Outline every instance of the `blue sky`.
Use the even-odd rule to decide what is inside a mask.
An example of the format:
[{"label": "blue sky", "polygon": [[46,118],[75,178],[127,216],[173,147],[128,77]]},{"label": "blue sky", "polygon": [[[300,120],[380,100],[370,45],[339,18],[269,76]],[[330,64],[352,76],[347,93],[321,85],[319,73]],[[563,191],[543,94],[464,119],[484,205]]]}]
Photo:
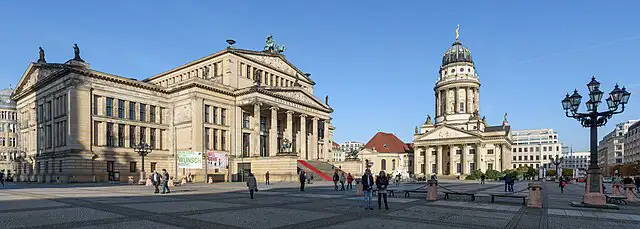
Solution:
[{"label": "blue sky", "polygon": [[480,113],[487,116],[489,125],[500,125],[504,112],[509,113],[509,121],[514,129],[552,128],[559,132],[561,141],[578,149],[588,149],[588,129],[581,128],[577,121],[564,117],[560,102],[565,93],[577,87],[585,97],[590,76],[596,75],[606,93],[618,82],[633,91],[626,113],[615,116],[606,127],[600,129],[600,137],[614,128],[612,124],[630,119],[640,119],[640,79],[637,67],[640,49],[639,3],[634,1],[596,4],[586,1],[423,1],[273,1],[110,1],[98,3],[91,1],[40,2],[14,1],[0,6],[0,86],[5,87],[16,84],[29,62],[37,60],[39,45],[45,48],[48,62],[64,62],[73,56],[72,43],[79,43],[82,56],[94,69],[124,76],[142,79],[223,49],[226,39],[236,39],[238,48],[258,50],[263,47],[265,38],[270,32],[278,43],[287,45],[286,57],[304,72],[310,72],[317,83],[315,91],[317,97],[330,96],[329,104],[334,108],[333,123],[336,127],[335,139],[338,143],[348,140],[368,141],[378,130],[394,133],[407,143],[413,140],[413,127],[424,122],[426,115],[434,113],[433,85],[436,81],[442,55],[454,40],[456,24],[461,24],[460,39],[471,51],[482,83]]}]

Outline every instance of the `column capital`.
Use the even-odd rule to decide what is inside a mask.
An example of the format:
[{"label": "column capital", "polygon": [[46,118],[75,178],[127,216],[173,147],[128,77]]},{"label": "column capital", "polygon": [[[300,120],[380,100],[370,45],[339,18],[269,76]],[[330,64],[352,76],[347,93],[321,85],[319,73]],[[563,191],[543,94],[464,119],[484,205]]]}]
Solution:
[{"label": "column capital", "polygon": [[263,105],[263,103],[261,102],[254,102],[252,103],[254,106],[258,106],[259,107]]},{"label": "column capital", "polygon": [[316,116],[312,117],[312,120],[317,121],[321,118],[317,117],[314,117]]},{"label": "column capital", "polygon": [[287,110],[285,113],[288,115],[292,115],[296,112],[289,110]]},{"label": "column capital", "polygon": [[437,150],[441,151],[443,147],[442,145],[437,145]]},{"label": "column capital", "polygon": [[279,107],[275,106],[271,106],[269,109],[273,111],[278,111],[279,109]]},{"label": "column capital", "polygon": [[304,118],[305,118],[309,115],[302,113],[299,115],[299,117]]}]

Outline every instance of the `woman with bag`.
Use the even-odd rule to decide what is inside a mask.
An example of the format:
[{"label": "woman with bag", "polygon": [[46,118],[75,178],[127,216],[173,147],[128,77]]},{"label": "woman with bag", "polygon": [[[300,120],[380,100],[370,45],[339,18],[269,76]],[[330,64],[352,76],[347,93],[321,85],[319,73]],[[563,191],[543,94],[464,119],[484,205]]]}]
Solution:
[{"label": "woman with bag", "polygon": [[254,199],[254,191],[258,191],[257,186],[257,182],[255,177],[253,173],[249,173],[249,174],[247,178],[247,186],[249,190],[251,199]]},{"label": "woman with bag", "polygon": [[563,193],[563,190],[566,185],[566,179],[562,177],[560,179],[560,185],[561,193]]}]

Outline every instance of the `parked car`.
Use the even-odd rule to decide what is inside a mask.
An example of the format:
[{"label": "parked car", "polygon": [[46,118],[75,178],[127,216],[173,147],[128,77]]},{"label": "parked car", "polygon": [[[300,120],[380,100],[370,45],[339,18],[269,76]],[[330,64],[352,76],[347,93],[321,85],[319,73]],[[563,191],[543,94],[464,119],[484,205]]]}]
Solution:
[{"label": "parked car", "polygon": [[547,181],[554,181],[555,179],[555,177],[553,177],[549,176],[544,179]]},{"label": "parked car", "polygon": [[604,183],[612,183],[613,182],[613,178],[611,177],[605,177],[603,180]]}]

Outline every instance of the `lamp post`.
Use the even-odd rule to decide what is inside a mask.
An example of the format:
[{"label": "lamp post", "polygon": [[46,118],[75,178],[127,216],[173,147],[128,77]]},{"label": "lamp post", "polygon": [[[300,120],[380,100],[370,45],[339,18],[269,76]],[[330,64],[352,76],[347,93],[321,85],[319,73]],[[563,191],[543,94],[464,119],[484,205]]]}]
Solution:
[{"label": "lamp post", "polygon": [[555,155],[555,159],[553,158],[551,158],[551,163],[555,165],[556,173],[556,179],[557,181],[560,173],[558,169],[558,167],[563,161],[563,157],[558,158],[560,157],[557,155]]},{"label": "lamp post", "polygon": [[607,121],[615,114],[618,114],[623,112],[628,101],[631,93],[627,92],[625,88],[620,89],[617,84],[606,99],[608,110],[600,112],[598,112],[598,106],[600,105],[602,97],[604,93],[599,89],[600,84],[593,76],[591,80],[587,85],[589,90],[589,100],[585,103],[587,107],[587,113],[581,113],[578,112],[582,97],[575,89],[571,97],[568,93],[562,101],[562,105],[566,116],[578,120],[584,128],[590,128],[590,164],[587,173],[587,177],[585,189],[585,193],[582,204],[602,206],[606,205],[606,200],[602,188],[602,173],[598,165],[598,157],[597,144],[598,138],[597,127],[606,125]]},{"label": "lamp post", "polygon": [[142,163],[142,167],[141,167],[139,184],[144,184],[147,182],[145,181],[144,158],[145,156],[152,152],[152,148],[147,144],[141,141],[139,144],[133,146],[134,151],[140,155],[141,157]]}]

